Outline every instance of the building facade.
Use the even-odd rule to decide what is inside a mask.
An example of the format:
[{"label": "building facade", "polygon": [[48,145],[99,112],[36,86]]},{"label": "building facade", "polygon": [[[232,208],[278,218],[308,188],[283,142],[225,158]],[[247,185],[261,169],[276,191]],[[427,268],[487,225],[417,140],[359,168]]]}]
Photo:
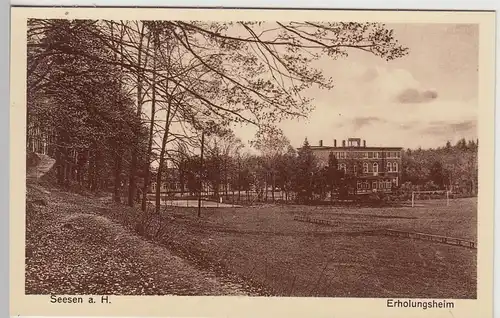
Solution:
[{"label": "building facade", "polygon": [[[163,170],[162,177],[163,181],[160,188],[160,193],[165,193],[180,192],[187,191],[181,184],[178,169],[174,168],[169,168]],[[157,188],[156,172],[152,172],[150,178],[151,181],[149,189],[149,193],[155,193]]]},{"label": "building facade", "polygon": [[370,147],[366,145],[366,141],[359,138],[349,138],[346,140],[342,140],[340,145],[337,145],[337,140],[333,140],[333,146],[324,146],[321,140],[318,146],[311,146],[312,151],[317,158],[322,166],[328,165],[328,160],[330,153],[334,154],[338,162],[338,169],[345,171],[345,176],[353,180],[353,186],[350,192],[356,194],[365,194],[375,192],[382,192],[386,193],[394,191],[401,183],[402,159],[401,160],[403,147]]}]

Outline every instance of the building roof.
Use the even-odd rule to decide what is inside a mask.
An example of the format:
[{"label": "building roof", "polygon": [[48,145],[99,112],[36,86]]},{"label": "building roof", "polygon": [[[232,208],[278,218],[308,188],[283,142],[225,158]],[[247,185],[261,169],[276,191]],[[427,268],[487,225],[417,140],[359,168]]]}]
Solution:
[{"label": "building roof", "polygon": [[390,150],[399,151],[403,149],[403,147],[368,147],[370,146],[362,147],[344,147],[340,146],[336,147],[330,146],[311,146],[309,147],[313,150],[336,150],[340,151],[345,150],[356,150],[360,151],[369,150],[367,151],[374,150],[380,150],[378,151],[385,150]]}]

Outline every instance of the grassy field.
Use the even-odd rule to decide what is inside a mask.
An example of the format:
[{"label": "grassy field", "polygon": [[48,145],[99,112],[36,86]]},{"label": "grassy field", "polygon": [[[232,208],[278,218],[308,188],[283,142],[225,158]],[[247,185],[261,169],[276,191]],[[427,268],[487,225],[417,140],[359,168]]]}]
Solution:
[{"label": "grassy field", "polygon": [[[170,208],[164,216],[169,219],[162,243],[184,256],[200,260],[198,265],[223,268],[258,285],[265,286],[273,295],[296,296],[356,297],[424,297],[447,298],[476,298],[476,250],[430,242],[398,238],[367,235],[359,232],[366,230],[388,228],[451,236],[476,241],[476,218],[477,204],[475,199],[456,199],[448,206],[443,202],[428,202],[427,206],[412,208],[353,208],[262,205],[242,208],[203,208],[201,219],[196,218],[196,208]],[[327,226],[294,221],[294,215],[306,215],[314,217],[339,220],[338,226]]]}]

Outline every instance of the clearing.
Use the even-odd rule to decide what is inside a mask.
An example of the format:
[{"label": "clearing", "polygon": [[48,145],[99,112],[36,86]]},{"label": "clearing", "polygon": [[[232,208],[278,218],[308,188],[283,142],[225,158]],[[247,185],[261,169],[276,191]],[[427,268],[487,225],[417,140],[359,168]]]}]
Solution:
[{"label": "clearing", "polygon": [[[418,297],[441,298],[476,298],[476,250],[457,246],[451,246],[433,242],[365,234],[367,231],[388,228],[449,236],[476,241],[477,205],[476,199],[459,199],[451,201],[450,206],[438,201],[428,202],[424,207],[390,208],[321,207],[268,205],[234,208],[206,208],[202,210],[202,217],[197,219],[197,208],[168,207],[163,211],[162,220],[165,234],[159,242],[180,255],[197,259],[199,266],[216,267],[235,274],[247,281],[267,288],[272,295],[293,296],[361,297]],[[293,221],[295,215],[338,220],[338,226],[329,226]],[[125,223],[130,224],[113,206],[101,213]]]}]

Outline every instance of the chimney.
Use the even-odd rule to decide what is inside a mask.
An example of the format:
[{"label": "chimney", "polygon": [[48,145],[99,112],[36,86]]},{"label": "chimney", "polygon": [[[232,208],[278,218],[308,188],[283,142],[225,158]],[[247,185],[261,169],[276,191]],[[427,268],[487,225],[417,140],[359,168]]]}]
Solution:
[{"label": "chimney", "polygon": [[363,140],[363,147],[366,147],[366,140]]},{"label": "chimney", "polygon": [[319,146],[322,147],[323,145],[323,141],[321,140],[319,140]]},{"label": "chimney", "polygon": [[337,141],[338,140],[334,139],[334,147],[337,147]]},{"label": "chimney", "polygon": [[345,147],[346,145],[346,141],[344,140],[342,140],[342,147]]}]

